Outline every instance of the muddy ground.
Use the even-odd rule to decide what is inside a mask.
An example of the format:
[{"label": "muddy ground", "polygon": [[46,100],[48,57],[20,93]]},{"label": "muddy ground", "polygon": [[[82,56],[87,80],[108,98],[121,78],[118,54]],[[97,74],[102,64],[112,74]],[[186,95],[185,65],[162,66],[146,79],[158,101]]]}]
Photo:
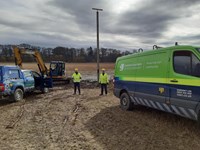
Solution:
[{"label": "muddy ground", "polygon": [[140,150],[146,149],[150,150],[161,149],[200,149],[200,131],[197,127],[195,122],[181,117],[143,107],[138,107],[131,111],[122,111],[119,106],[119,102],[117,98],[113,96],[111,87],[107,96],[99,96],[99,89],[93,84],[84,88],[81,95],[72,95],[73,89],[69,86],[54,87],[48,94],[43,94],[37,93],[26,95],[24,101],[13,103],[6,101],[0,101],[0,149],[3,150],[36,150],[44,149],[53,150],[60,150],[81,149],[88,150],[92,149],[103,150],[127,150],[131,149]]}]

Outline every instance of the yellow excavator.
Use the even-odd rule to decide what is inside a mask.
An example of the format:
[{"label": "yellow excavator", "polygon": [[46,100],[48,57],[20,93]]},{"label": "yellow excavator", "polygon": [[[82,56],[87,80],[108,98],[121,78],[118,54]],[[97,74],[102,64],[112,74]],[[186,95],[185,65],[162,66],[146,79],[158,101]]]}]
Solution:
[{"label": "yellow excavator", "polygon": [[63,82],[68,83],[70,82],[70,78],[66,76],[65,65],[66,64],[62,61],[51,61],[50,63],[50,67],[51,68],[47,69],[39,51],[37,50],[35,50],[33,51],[22,48],[20,48],[16,46],[13,47],[15,59],[15,64],[19,66],[20,68],[24,68],[22,66],[22,55],[32,55],[35,59],[37,63],[39,70],[42,76],[52,77],[54,83],[55,82],[60,81],[65,81]]}]

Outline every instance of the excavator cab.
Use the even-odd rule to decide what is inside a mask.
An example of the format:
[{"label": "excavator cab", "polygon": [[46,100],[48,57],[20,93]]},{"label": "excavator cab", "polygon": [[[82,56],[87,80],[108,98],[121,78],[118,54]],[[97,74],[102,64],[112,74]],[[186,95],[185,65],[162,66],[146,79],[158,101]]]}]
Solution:
[{"label": "excavator cab", "polygon": [[51,75],[54,77],[61,77],[65,76],[65,63],[61,61],[51,61],[50,65]]}]

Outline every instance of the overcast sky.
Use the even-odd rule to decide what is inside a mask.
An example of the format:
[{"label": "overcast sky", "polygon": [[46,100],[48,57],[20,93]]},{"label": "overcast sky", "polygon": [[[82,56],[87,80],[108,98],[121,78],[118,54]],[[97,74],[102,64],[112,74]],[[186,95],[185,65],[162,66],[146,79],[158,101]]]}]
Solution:
[{"label": "overcast sky", "polygon": [[59,46],[74,47],[78,48],[83,47],[85,48],[91,46],[96,48],[96,12],[92,10],[93,7],[102,8],[104,12],[100,12],[100,47],[123,49],[127,49],[127,50],[140,48],[151,49],[154,44],[165,46],[173,45],[177,40],[180,44],[195,45],[200,45],[200,0],[25,0],[0,0],[0,44],[15,44],[26,43],[39,46],[52,47]]}]

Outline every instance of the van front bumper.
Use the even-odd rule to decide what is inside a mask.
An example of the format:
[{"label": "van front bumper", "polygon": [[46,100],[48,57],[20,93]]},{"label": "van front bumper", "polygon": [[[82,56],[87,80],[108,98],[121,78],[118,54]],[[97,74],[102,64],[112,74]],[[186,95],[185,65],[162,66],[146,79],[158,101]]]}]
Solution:
[{"label": "van front bumper", "polygon": [[114,88],[113,93],[115,96],[119,98],[120,96],[120,89],[118,89]]}]

